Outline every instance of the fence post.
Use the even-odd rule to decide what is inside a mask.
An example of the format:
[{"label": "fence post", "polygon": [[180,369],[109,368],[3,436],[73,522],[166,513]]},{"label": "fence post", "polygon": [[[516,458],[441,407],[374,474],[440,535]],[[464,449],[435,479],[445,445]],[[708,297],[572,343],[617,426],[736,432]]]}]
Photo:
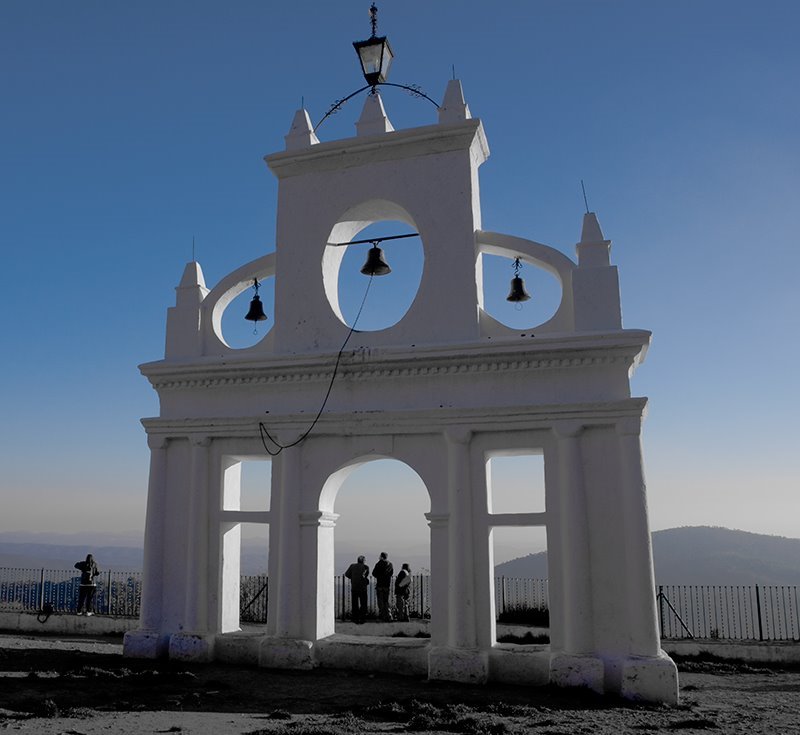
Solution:
[{"label": "fence post", "polygon": [[111,571],[109,568],[107,575],[106,600],[106,614],[110,616],[112,608],[112,586]]},{"label": "fence post", "polygon": [[755,586],[757,613],[758,622],[759,638],[760,641],[763,641],[763,637],[762,620],[760,599],[759,586],[755,584]]},{"label": "fence post", "polygon": [[45,596],[44,587],[44,577],[45,571],[42,567],[40,574],[39,599],[39,605],[38,609],[42,610],[44,606],[44,600]]},{"label": "fence post", "polygon": [[504,574],[501,578],[501,613],[506,613],[506,579]]},{"label": "fence post", "polygon": [[658,590],[657,599],[659,606],[659,629],[661,637],[665,636],[664,635],[663,606],[663,585],[659,585]]}]

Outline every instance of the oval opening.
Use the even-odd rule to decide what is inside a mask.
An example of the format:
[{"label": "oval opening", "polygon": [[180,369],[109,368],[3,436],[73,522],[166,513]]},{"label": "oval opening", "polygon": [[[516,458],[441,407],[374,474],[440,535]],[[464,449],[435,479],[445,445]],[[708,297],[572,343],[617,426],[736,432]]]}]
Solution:
[{"label": "oval opening", "polygon": [[[395,325],[404,317],[413,303],[420,285],[424,263],[424,250],[419,236],[394,240],[386,240],[378,243],[392,272],[385,275],[369,277],[360,272],[366,261],[372,244],[368,243],[343,246],[345,251],[339,264],[338,281],[338,309],[332,304],[336,313],[349,328],[355,326],[360,331],[379,331]],[[361,240],[413,233],[414,229],[404,222],[393,220],[374,222],[357,233],[350,240]]]},{"label": "oval opening", "polygon": [[558,278],[544,269],[523,261],[519,273],[524,282],[526,291],[531,297],[529,301],[515,303],[507,301],[514,272],[514,259],[500,256],[483,253],[483,280],[484,310],[497,321],[512,329],[531,329],[549,320],[556,312],[560,304],[562,296],[562,289]]},{"label": "oval opening", "polygon": [[223,313],[221,323],[223,339],[228,346],[237,349],[252,347],[263,339],[273,326],[275,321],[274,304],[274,276],[260,281],[258,294],[268,320],[257,322],[249,321],[245,319],[255,292],[252,287],[246,289],[229,303]]}]

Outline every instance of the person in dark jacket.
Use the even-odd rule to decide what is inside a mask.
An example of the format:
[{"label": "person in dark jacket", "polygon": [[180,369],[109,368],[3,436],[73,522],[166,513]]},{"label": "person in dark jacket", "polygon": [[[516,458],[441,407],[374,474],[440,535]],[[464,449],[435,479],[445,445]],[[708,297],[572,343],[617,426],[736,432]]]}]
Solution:
[{"label": "person in dark jacket", "polygon": [[411,572],[409,563],[403,563],[401,570],[398,574],[395,581],[396,615],[397,620],[405,622],[409,622],[409,602],[411,590]]},{"label": "person in dark jacket", "polygon": [[391,622],[392,618],[389,602],[389,596],[393,574],[393,567],[392,563],[388,561],[388,554],[385,552],[381,552],[379,560],[375,565],[373,569],[372,575],[376,580],[376,592],[379,620],[387,622]]},{"label": "person in dark jacket", "polygon": [[358,557],[357,562],[350,565],[346,571],[344,576],[350,580],[351,584],[352,617],[354,622],[361,625],[365,619],[367,611],[367,593],[369,582],[369,567],[364,563],[366,558],[362,555]]},{"label": "person in dark jacket", "polygon": [[85,606],[85,613],[88,617],[94,614],[94,601],[97,585],[95,578],[100,574],[99,570],[93,558],[92,554],[88,554],[85,560],[77,562],[74,566],[81,571],[81,574],[77,607],[77,614],[81,614]]}]

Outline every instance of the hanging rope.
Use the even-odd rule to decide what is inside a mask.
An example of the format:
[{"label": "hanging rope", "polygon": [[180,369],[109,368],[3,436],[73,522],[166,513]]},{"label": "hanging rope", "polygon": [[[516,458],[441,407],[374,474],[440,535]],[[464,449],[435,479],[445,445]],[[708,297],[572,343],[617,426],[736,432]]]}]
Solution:
[{"label": "hanging rope", "polygon": [[[259,422],[259,431],[261,440],[265,450],[270,456],[276,456],[286,449],[297,445],[307,438],[316,425],[324,410],[332,390],[342,356],[349,339],[356,330],[356,326],[363,310],[371,285],[374,275],[370,275],[364,295],[354,321],[337,355],[332,375],[323,401],[314,419],[308,429],[296,440],[288,444],[282,444],[270,434],[264,422]],[[276,449],[270,448],[269,441]]]}]

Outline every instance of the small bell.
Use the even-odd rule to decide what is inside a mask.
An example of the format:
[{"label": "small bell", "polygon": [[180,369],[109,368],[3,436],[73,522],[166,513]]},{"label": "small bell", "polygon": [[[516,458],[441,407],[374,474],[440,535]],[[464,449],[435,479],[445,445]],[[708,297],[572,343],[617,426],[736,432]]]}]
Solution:
[{"label": "small bell", "polygon": [[370,249],[368,253],[367,259],[360,271],[362,274],[370,276],[378,276],[385,275],[391,272],[391,269],[384,259],[383,250],[375,244]]},{"label": "small bell", "polygon": [[509,294],[506,299],[508,302],[518,303],[530,300],[531,297],[526,290],[524,281],[519,275],[519,271],[521,267],[519,258],[516,258],[513,266],[515,271],[515,275],[511,281],[511,286]]},{"label": "small bell", "polygon": [[267,316],[264,312],[260,297],[256,294],[251,301],[248,313],[246,315],[244,319],[255,322],[267,320]]},{"label": "small bell", "polygon": [[255,291],[255,294],[252,300],[251,299],[249,310],[245,317],[246,320],[256,322],[267,320],[260,298],[258,295],[258,290],[260,285],[257,279],[254,279],[253,287]]}]

